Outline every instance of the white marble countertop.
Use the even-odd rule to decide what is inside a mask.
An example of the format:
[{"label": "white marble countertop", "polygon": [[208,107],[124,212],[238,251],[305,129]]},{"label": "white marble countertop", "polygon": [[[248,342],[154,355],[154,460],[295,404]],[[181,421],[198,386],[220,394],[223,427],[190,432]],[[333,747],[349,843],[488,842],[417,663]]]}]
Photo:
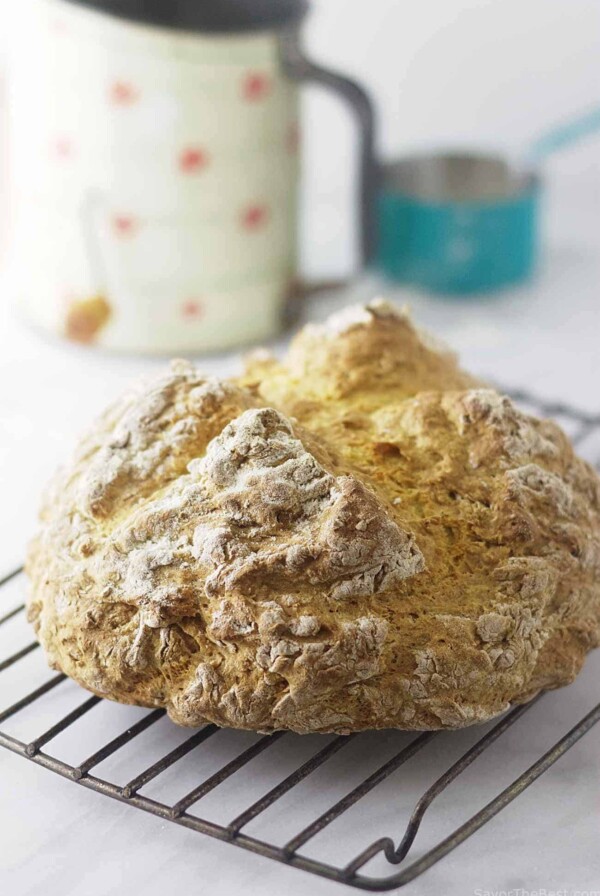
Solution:
[{"label": "white marble countertop", "polygon": [[[177,827],[78,787],[8,752],[0,750],[0,884],[4,893],[102,896],[123,891],[156,896],[177,887],[181,893],[312,894],[343,892],[338,886]],[[508,386],[526,386],[543,397],[564,399],[590,411],[600,411],[600,296],[600,224],[597,170],[559,179],[551,191],[546,257],[538,277],[531,285],[486,301],[443,302],[396,289],[386,291],[394,300],[411,302],[416,318],[459,349],[467,366]],[[158,366],[162,361],[111,357],[44,340],[24,326],[9,309],[10,285],[5,282],[0,310],[0,468],[2,472],[2,572],[19,563],[33,526],[39,491],[53,468],[63,458],[77,431],[133,376]],[[585,891],[600,888],[600,729],[599,725],[539,781],[490,824],[407,889],[410,894],[462,894],[513,889]],[[599,701],[600,655],[593,655],[575,686],[545,698],[440,801],[439,811],[433,810],[415,854],[485,803]],[[344,840],[345,822],[336,823],[306,851],[320,857],[333,847],[343,859],[380,834],[400,832],[419,788],[447,763],[447,754],[472,741],[473,733],[465,733],[437,748],[413,771],[398,774],[358,805],[358,820]],[[358,753],[302,790],[301,817],[313,817],[338,798],[371,760],[388,757],[402,735],[392,733],[364,739]],[[368,298],[382,286],[368,277],[345,295],[315,300],[308,313],[315,318],[350,297]],[[293,810],[288,804],[264,822],[273,837],[280,826],[288,832]],[[236,799],[257,798],[252,789],[266,772],[260,769],[234,787]],[[230,373],[239,362],[229,356],[203,359],[201,365],[213,372]],[[0,645],[0,660],[27,636],[16,627]],[[591,440],[582,450],[592,461],[600,458],[600,444]],[[85,756],[86,735],[96,746],[98,730],[81,734],[77,747]],[[138,711],[113,707],[125,725]],[[226,811],[210,802],[206,811]]]}]

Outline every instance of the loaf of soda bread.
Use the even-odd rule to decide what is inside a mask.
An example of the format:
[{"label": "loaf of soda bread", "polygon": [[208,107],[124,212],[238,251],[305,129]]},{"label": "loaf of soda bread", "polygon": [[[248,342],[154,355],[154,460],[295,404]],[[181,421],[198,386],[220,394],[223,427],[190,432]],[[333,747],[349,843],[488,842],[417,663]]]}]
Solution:
[{"label": "loaf of soda bread", "polygon": [[137,386],[103,414],[47,491],[26,566],[30,581],[29,616],[50,663],[102,698],[165,709],[175,722],[193,727],[206,723],[260,731],[345,732],[378,728],[430,729],[455,728],[485,721],[542,691],[572,682],[590,649],[600,641],[600,484],[594,469],[578,458],[558,425],[522,414],[511,401],[459,369],[455,356],[418,331],[405,313],[381,301],[303,329],[283,362],[259,352],[235,382],[206,378],[187,362],[174,362],[169,372]]}]

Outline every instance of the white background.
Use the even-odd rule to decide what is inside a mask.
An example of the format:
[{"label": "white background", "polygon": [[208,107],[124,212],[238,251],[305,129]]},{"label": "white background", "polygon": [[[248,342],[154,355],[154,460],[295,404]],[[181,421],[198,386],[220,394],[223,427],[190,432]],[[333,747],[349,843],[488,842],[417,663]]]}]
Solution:
[{"label": "white background", "polygon": [[[307,45],[317,60],[349,73],[368,86],[378,106],[380,151],[386,159],[417,149],[448,146],[479,147],[519,154],[544,130],[600,102],[600,4],[594,0],[420,0],[410,3],[394,0],[318,0],[306,29]],[[307,218],[305,231],[306,261],[310,270],[344,269],[346,239],[352,209],[348,195],[348,173],[351,162],[352,125],[335,99],[311,90],[307,104],[306,137],[308,155]],[[572,150],[547,166],[556,181],[585,177],[599,198],[600,145],[593,141]]]},{"label": "white background", "polygon": [[[462,145],[494,147],[517,153],[547,127],[600,101],[600,3],[595,0],[396,0],[316,0],[305,42],[317,60],[354,75],[369,87],[379,106],[379,151],[388,158],[416,148]],[[149,818],[83,791],[2,751],[0,755],[0,877],[13,893],[104,894],[125,890],[155,895],[176,886],[183,892],[257,893],[334,893],[342,890]],[[593,138],[548,163],[543,263],[533,284],[485,301],[447,302],[403,290],[387,290],[396,301],[410,301],[416,317],[459,347],[466,363],[480,373],[600,412],[600,310],[600,138]],[[0,299],[0,437],[2,569],[19,559],[32,528],[39,489],[78,431],[130,377],[157,365],[156,361],[107,357],[45,341],[22,326],[10,309],[12,284],[5,278]],[[461,894],[480,888],[590,888],[600,881],[597,836],[600,819],[598,729],[505,814],[406,892]],[[304,271],[316,276],[347,273],[352,264],[352,183],[354,149],[351,119],[335,99],[310,89],[306,97],[304,143],[306,170],[303,227]],[[509,751],[521,769],[597,700],[598,656],[572,690],[549,697],[485,772],[500,782]],[[0,0],[0,44],[10,41],[10,17],[28,6]],[[213,357],[200,363],[212,371],[228,372],[237,362]],[[447,808],[478,807],[475,790],[447,803]],[[370,279],[355,287],[354,294],[365,297],[381,286]],[[316,301],[309,312],[318,316],[337,300]],[[600,444],[585,447],[590,460],[600,455]],[[399,796],[399,818],[404,819],[409,804]],[[1,659],[11,647],[1,644]]]}]

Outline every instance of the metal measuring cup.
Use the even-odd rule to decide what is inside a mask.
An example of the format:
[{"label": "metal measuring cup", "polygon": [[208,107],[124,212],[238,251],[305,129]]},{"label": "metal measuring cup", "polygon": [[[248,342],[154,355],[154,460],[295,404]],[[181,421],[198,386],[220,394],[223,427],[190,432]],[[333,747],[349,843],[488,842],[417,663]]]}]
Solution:
[{"label": "metal measuring cup", "polygon": [[440,153],[412,156],[382,165],[378,201],[378,231],[377,266],[393,280],[414,285],[436,293],[457,294],[484,293],[517,284],[527,279],[534,269],[538,254],[540,206],[543,180],[539,172],[540,165],[549,155],[600,129],[600,108],[544,135],[533,144],[523,159],[511,161],[498,156],[475,153]]}]

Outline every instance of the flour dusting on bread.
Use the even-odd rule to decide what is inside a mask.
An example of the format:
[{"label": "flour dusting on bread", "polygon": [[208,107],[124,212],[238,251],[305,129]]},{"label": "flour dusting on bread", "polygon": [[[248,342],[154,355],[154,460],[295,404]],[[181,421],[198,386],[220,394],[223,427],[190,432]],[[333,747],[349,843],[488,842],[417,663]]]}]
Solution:
[{"label": "flour dusting on bread", "polygon": [[204,458],[189,463],[191,477],[198,480],[210,502],[193,534],[193,552],[197,559],[212,568],[205,585],[207,593],[227,593],[235,587],[250,589],[255,581],[290,579],[290,585],[302,575],[312,584],[331,585],[331,597],[361,596],[392,588],[399,581],[423,570],[423,557],[411,538],[392,521],[376,498],[358,481],[348,477],[335,477],[325,471],[294,434],[291,422],[273,408],[247,410],[208,445]]}]

